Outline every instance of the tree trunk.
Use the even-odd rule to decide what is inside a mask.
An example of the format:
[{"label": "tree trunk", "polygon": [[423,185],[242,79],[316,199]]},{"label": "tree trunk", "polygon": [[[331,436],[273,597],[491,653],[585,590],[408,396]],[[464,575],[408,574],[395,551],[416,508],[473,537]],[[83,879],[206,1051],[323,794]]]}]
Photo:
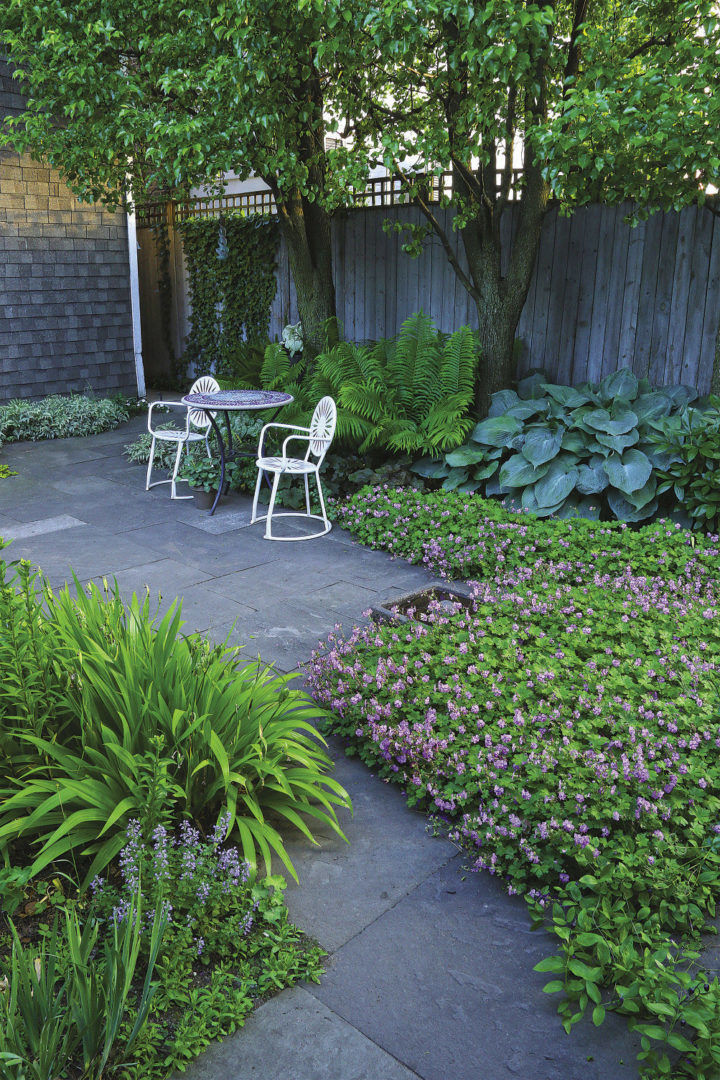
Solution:
[{"label": "tree trunk", "polygon": [[305,356],[313,357],[338,340],[335,291],[333,278],[330,218],[326,211],[315,202],[309,202],[296,192],[289,195],[283,192],[277,199],[281,230],[287,245],[290,269],[296,289],[298,308],[302,328]]},{"label": "tree trunk", "polygon": [[[501,202],[489,212],[485,207],[461,229],[461,234],[472,285],[469,291],[477,309],[481,353],[476,400],[479,415],[486,416],[492,394],[511,385],[516,377],[515,335],[526,299],[537,257],[542,227],[548,204],[548,188],[534,164],[527,164],[525,174],[525,185],[519,205],[515,204],[519,219],[513,240],[506,275],[501,273],[502,255],[500,221],[509,204]],[[457,177],[461,190],[463,186],[462,178]]]}]

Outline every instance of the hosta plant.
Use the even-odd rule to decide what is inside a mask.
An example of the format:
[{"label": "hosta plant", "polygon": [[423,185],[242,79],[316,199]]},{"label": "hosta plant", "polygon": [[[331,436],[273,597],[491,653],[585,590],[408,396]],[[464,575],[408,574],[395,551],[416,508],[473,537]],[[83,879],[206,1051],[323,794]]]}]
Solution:
[{"label": "hosta plant", "polygon": [[503,496],[539,517],[553,516],[612,517],[628,522],[647,520],[659,512],[657,469],[668,464],[669,458],[652,439],[665,419],[684,414],[698,393],[684,385],[655,390],[646,379],[638,380],[629,369],[620,369],[598,383],[574,387],[551,384],[540,373],[521,380],[515,390],[503,390],[493,395],[489,416],[476,425],[467,443],[445,455],[442,460],[423,460],[415,466],[420,476],[442,478],[444,488]]}]

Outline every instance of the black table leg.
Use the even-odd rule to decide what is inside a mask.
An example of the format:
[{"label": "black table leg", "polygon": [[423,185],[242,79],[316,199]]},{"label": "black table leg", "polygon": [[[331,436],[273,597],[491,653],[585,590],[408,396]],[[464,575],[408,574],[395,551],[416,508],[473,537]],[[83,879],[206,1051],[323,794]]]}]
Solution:
[{"label": "black table leg", "polygon": [[[213,515],[221,497],[224,488],[225,480],[225,448],[220,428],[211,412],[207,412],[210,423],[217,438],[220,455],[220,480],[214,502],[209,512],[209,516]],[[226,411],[225,415],[230,439],[231,439],[228,414]],[[230,448],[232,448],[232,443],[230,440]]]}]

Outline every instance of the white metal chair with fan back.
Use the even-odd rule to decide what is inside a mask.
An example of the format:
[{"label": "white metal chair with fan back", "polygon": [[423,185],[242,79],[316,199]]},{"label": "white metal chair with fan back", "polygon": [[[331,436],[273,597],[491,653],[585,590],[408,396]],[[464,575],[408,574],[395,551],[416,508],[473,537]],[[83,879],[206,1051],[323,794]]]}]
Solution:
[{"label": "white metal chair with fan back", "polygon": [[[264,426],[260,435],[257,460],[258,474],[252,510],[251,523],[266,520],[265,539],[290,541],[311,539],[324,535],[333,528],[327,517],[319,475],[320,468],[334,436],[337,419],[337,410],[333,398],[328,396],[321,399],[314,411],[309,428],[277,423],[270,423]],[[302,475],[304,479],[306,512],[290,511],[274,512],[279,480],[284,475]],[[271,534],[273,517],[290,517],[323,522],[323,529],[307,535],[283,537]],[[283,429],[291,432],[284,439],[281,454],[277,456],[264,455],[265,434],[272,429]],[[257,516],[258,500],[264,473],[273,473],[273,483],[267,515]],[[315,477],[322,515],[311,514],[309,483],[310,475]],[[304,457],[289,457],[287,453],[288,444],[295,440],[308,442]]]},{"label": "white metal chair with fan back", "polygon": [[[171,499],[179,500],[192,498],[192,495],[178,495],[176,491],[176,482],[183,479],[178,474],[183,448],[193,442],[204,441],[208,457],[211,457],[209,438],[211,422],[206,411],[189,407],[181,402],[167,401],[152,402],[148,412],[148,429],[152,436],[152,440],[146,480],[146,490],[167,483],[171,484]],[[177,449],[173,471],[170,479],[150,482],[157,439],[163,442],[177,442]],[[168,429],[153,427],[151,414],[156,407],[181,408],[186,414],[184,428]],[[215,393],[219,391],[219,384],[213,377],[205,375],[199,378],[192,385],[190,393]]]}]

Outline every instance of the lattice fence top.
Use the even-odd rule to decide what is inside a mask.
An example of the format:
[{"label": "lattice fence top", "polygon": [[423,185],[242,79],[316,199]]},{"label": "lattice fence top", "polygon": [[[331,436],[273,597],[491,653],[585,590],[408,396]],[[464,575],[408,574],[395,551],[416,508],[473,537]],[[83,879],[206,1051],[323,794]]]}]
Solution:
[{"label": "lattice fence top", "polygon": [[[236,211],[248,215],[273,216],[276,212],[273,194],[266,188],[257,188],[236,193],[202,197],[149,202],[137,207],[137,228],[150,227],[165,222],[171,226],[193,217],[219,217]],[[348,208],[378,208],[412,204],[414,200],[404,180],[397,176],[382,176],[369,179],[363,191],[354,193]],[[429,201],[435,205],[452,194],[452,175],[449,171],[429,178]],[[523,171],[515,168],[510,194],[511,200],[519,197],[519,181]],[[502,173],[498,171],[496,183],[500,186]]]}]

